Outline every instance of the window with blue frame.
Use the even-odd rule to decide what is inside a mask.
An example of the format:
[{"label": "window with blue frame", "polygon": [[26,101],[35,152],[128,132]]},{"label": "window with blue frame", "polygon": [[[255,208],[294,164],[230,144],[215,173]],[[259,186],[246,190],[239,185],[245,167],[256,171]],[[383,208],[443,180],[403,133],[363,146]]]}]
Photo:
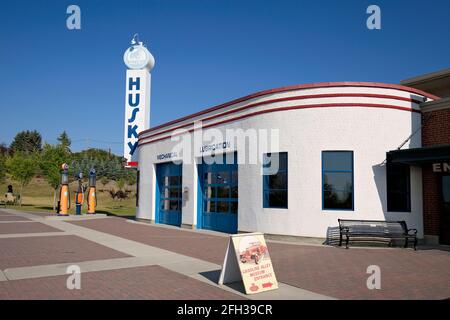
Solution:
[{"label": "window with blue frame", "polygon": [[386,167],[387,185],[387,210],[393,212],[411,212],[410,178],[410,166],[403,164],[396,164],[388,162]]},{"label": "window with blue frame", "polygon": [[327,210],[354,210],[353,162],[353,151],[322,151],[322,187],[323,209]]},{"label": "window with blue frame", "polygon": [[229,168],[225,168],[221,171],[214,171],[215,167],[213,166],[205,168],[203,186],[204,184],[204,213],[226,213],[237,214],[238,204],[238,186],[237,171],[234,166],[229,166]]},{"label": "window with blue frame", "polygon": [[263,155],[263,208],[288,208],[288,156],[287,152],[282,152],[278,153],[268,153]]},{"label": "window with blue frame", "polygon": [[182,175],[178,176],[163,176],[161,183],[162,183],[160,195],[160,209],[164,211],[181,211],[182,203]]}]

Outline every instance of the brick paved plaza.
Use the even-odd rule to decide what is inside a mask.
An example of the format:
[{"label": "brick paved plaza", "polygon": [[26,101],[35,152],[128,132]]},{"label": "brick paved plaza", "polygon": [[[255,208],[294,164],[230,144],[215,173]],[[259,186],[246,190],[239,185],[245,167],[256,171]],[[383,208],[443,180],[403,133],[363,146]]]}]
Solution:
[{"label": "brick paved plaza", "polygon": [[[281,289],[251,296],[244,296],[240,284],[221,286],[217,283],[228,240],[226,235],[209,232],[189,230],[140,223],[120,218],[103,217],[60,220],[37,214],[0,210],[0,299],[247,299],[450,299],[450,252],[443,248],[431,248],[419,247],[418,251],[400,248],[372,248],[354,247],[348,250],[331,246],[273,241],[267,242]],[[67,290],[66,285],[66,267],[74,264],[81,267],[81,290]],[[365,272],[370,264],[381,267],[381,290],[369,290],[365,284],[369,275]]]}]

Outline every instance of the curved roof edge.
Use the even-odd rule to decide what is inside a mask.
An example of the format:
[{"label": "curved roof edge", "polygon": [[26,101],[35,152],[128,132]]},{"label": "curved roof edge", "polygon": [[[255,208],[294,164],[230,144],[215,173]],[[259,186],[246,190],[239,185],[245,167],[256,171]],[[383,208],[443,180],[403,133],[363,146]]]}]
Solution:
[{"label": "curved roof edge", "polygon": [[143,131],[138,134],[140,135],[160,129],[192,118],[218,110],[222,108],[261,96],[269,94],[289,91],[303,89],[334,87],[367,87],[391,89],[395,89],[421,95],[434,100],[438,100],[441,98],[421,90],[401,85],[372,82],[323,82],[321,83],[317,83],[297,85],[287,86],[271,89],[261,91],[217,105],[197,112],[156,126]]}]

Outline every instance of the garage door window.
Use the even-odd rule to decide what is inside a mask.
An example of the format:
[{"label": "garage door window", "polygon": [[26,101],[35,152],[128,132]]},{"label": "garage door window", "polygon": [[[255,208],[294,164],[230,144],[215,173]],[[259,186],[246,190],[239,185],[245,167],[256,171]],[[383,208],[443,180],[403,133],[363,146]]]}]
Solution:
[{"label": "garage door window", "polygon": [[263,161],[263,208],[288,208],[288,157],[287,152],[282,152],[280,153],[270,153],[264,154]]}]

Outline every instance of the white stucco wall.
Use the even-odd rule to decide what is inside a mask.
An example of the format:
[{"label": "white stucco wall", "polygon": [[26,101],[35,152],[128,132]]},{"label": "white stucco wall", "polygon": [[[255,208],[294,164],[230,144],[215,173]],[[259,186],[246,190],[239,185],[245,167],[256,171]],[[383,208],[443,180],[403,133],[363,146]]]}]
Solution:
[{"label": "white stucco wall", "polygon": [[[263,209],[261,164],[239,164],[239,188],[238,231],[257,231],[273,234],[318,237],[326,237],[328,228],[337,226],[337,218],[382,220],[391,219],[406,220],[409,227],[419,229],[419,237],[423,237],[421,168],[411,167],[411,213],[391,213],[386,210],[386,178],[384,162],[387,151],[394,150],[414,131],[422,125],[420,113],[390,108],[394,107],[419,109],[417,103],[385,97],[386,95],[403,98],[423,99],[419,94],[392,88],[339,86],[332,87],[292,90],[265,95],[245,101],[141,135],[139,150],[139,161],[140,179],[137,218],[155,220],[154,200],[155,196],[155,164],[166,160],[158,161],[155,156],[173,151],[178,142],[170,140],[170,130],[184,124],[190,130],[192,120],[211,118],[202,124],[207,125],[257,112],[261,113],[234,121],[212,126],[225,134],[225,129],[279,129],[279,150],[274,150],[270,140],[267,147],[259,148],[258,154],[269,152],[288,152],[288,209]],[[348,150],[354,153],[354,211],[322,210],[322,165],[321,152],[329,150]],[[182,223],[195,226],[197,217],[197,172],[193,155],[183,166],[183,187],[188,188],[188,197],[183,201]],[[316,104],[345,104],[338,107],[317,107],[262,113],[269,110]],[[317,97],[305,99],[288,99],[292,97],[324,94],[358,94],[362,96],[332,97]],[[402,148],[421,147],[420,131]],[[253,103],[261,103],[254,107],[223,115],[221,114]],[[230,149],[236,149],[239,157],[243,157],[246,151],[233,144]],[[274,99],[282,99],[282,101],[262,103]],[[372,104],[375,106],[358,106],[354,104]],[[196,156],[200,155],[196,147]]]}]

